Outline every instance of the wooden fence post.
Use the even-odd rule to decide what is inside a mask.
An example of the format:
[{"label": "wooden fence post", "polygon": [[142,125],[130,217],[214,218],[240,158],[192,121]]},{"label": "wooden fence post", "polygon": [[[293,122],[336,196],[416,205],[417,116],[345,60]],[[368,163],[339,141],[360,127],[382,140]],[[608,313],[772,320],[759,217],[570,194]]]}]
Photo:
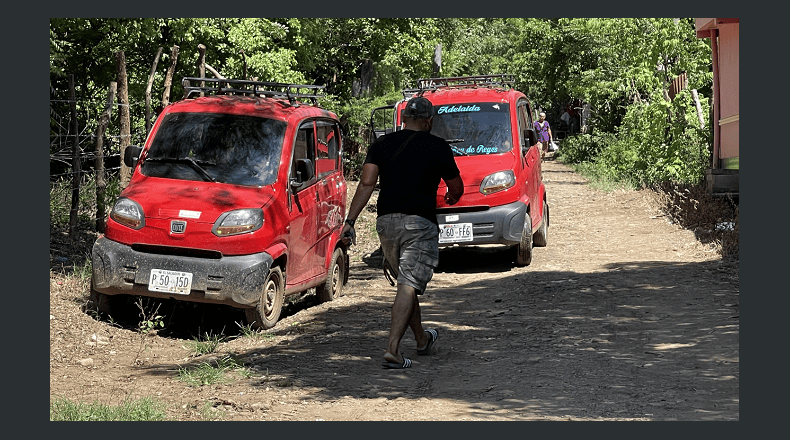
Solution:
[{"label": "wooden fence post", "polygon": [[151,91],[153,82],[155,77],[156,69],[159,60],[163,50],[163,47],[159,46],[158,50],[152,65],[151,72],[148,81],[146,89],[145,100],[145,113],[146,119],[145,118],[146,135],[150,132],[152,124],[151,117]]},{"label": "wooden fence post", "polygon": [[106,215],[104,202],[106,186],[104,161],[103,146],[103,140],[105,131],[111,118],[112,108],[115,98],[117,86],[117,82],[110,82],[110,85],[105,109],[101,116],[97,128],[95,153],[96,151],[96,161],[95,165],[96,175],[96,202],[97,206],[96,217],[96,231],[103,233],[105,230],[105,215]]},{"label": "wooden fence post", "polygon": [[125,164],[123,160],[126,148],[130,143],[130,110],[128,94],[128,85],[125,62],[125,56],[123,51],[117,51],[116,55],[118,67],[118,97],[120,128],[120,185],[122,189],[127,186],[131,178],[131,169]]},{"label": "wooden fence post", "polygon": [[[199,56],[198,60],[196,64],[198,68],[199,78],[205,78],[205,73],[206,67],[205,62],[206,46],[203,44],[199,44],[198,47],[199,52]],[[200,87],[205,87],[205,81],[200,81]],[[204,92],[200,91],[200,96],[205,96]]]},{"label": "wooden fence post", "polygon": [[73,141],[72,176],[72,198],[69,221],[69,236],[73,241],[76,237],[76,231],[78,216],[79,200],[80,178],[81,167],[78,125],[77,116],[75,87],[73,74],[68,74],[69,96],[69,103],[71,111],[71,122]]},{"label": "wooden fence post", "polygon": [[175,45],[174,44],[171,55],[172,60],[171,65],[168,69],[165,79],[164,85],[164,89],[162,102],[162,106],[165,107],[169,104],[170,92],[173,77],[177,61],[179,50],[179,46]]}]

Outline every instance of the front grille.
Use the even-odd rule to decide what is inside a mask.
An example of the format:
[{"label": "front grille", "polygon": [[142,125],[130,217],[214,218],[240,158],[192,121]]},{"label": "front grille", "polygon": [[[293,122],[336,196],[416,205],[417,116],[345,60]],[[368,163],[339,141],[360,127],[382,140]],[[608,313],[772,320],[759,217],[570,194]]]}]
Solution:
[{"label": "front grille", "polygon": [[221,259],[222,255],[220,252],[211,250],[163,246],[143,244],[136,244],[131,246],[133,250],[139,252],[160,255],[178,256],[211,259]]},{"label": "front grille", "polygon": [[437,215],[453,214],[458,213],[463,213],[480,212],[489,210],[491,206],[468,206],[466,207],[457,207],[437,208],[436,211]]}]

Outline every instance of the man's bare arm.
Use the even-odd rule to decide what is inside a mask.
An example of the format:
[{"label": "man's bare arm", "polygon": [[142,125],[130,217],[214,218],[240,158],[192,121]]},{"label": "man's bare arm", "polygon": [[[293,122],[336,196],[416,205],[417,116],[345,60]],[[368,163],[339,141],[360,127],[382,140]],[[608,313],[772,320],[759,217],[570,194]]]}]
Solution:
[{"label": "man's bare arm", "polygon": [[[347,213],[346,218],[353,223],[367,204],[375,188],[378,178],[379,171],[378,166],[374,164],[366,163],[363,167],[359,183]],[[345,223],[341,235],[346,246],[353,241],[349,238],[346,238],[346,234],[352,229],[352,225]]]},{"label": "man's bare arm", "polygon": [[459,201],[464,192],[464,186],[460,175],[456,177],[445,182],[447,186],[447,191],[444,197],[445,202],[449,205],[453,205]]}]

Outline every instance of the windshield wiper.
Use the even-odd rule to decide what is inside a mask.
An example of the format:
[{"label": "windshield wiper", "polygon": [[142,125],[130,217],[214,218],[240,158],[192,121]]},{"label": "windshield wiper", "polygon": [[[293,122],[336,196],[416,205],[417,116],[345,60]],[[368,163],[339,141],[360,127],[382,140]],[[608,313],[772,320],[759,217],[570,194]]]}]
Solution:
[{"label": "windshield wiper", "polygon": [[163,157],[157,157],[153,158],[146,158],[146,161],[164,162],[183,163],[187,163],[203,177],[206,181],[217,182],[201,165],[216,165],[215,163],[208,161],[196,160],[190,157],[175,158]]},{"label": "windshield wiper", "polygon": [[446,142],[450,143],[450,144],[463,142],[466,140],[464,139],[446,139]]}]

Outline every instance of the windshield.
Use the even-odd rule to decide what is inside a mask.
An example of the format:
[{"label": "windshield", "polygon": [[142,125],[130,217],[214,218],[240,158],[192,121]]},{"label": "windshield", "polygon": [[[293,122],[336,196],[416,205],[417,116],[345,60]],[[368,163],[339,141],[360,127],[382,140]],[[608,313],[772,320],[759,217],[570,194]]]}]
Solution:
[{"label": "windshield", "polygon": [[141,169],[142,173],[147,176],[186,180],[210,181],[249,186],[265,186],[276,182],[286,124],[282,121],[251,116],[214,113],[172,113],[165,116],[156,133]]},{"label": "windshield", "polygon": [[434,106],[433,127],[431,133],[447,140],[451,145],[455,155],[482,155],[503,153],[512,150],[511,129],[508,103],[464,103],[460,104]]}]

